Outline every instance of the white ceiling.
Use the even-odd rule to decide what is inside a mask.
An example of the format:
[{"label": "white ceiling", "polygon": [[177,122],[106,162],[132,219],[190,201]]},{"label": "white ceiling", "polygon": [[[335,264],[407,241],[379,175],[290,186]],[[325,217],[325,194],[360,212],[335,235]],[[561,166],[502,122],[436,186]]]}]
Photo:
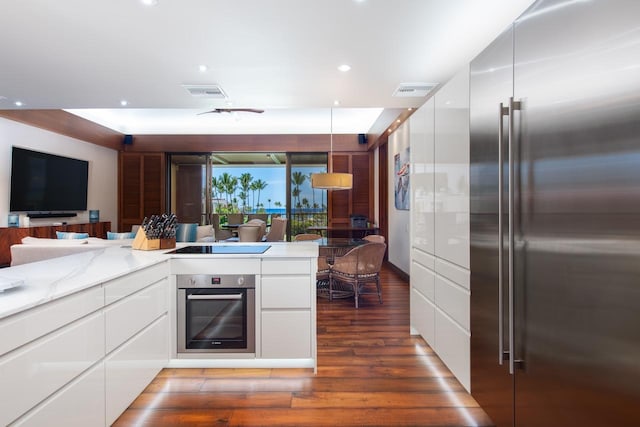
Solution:
[{"label": "white ceiling", "polygon": [[[419,107],[426,99],[391,96],[400,83],[444,83],[519,15],[533,0],[159,0],[156,6],[145,6],[138,0],[0,0],[0,109],[24,108],[89,109],[81,115],[124,133],[141,134],[180,133],[329,133],[329,110],[337,99],[341,103],[334,111],[334,133],[365,133],[383,108]],[[216,100],[194,98],[182,87],[186,84],[219,84],[229,98]],[[198,112],[227,106],[266,109],[265,114],[209,114],[197,116]],[[338,65],[347,63],[352,69],[346,73],[337,70]],[[202,63],[209,68],[203,73],[198,68]],[[121,100],[128,100],[127,107],[120,106]]]}]

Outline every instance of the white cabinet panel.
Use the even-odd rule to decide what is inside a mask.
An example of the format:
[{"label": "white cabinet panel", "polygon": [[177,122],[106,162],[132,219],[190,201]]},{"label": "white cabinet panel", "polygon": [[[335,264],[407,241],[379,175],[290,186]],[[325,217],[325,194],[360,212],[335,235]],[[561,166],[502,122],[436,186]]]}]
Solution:
[{"label": "white cabinet panel", "polygon": [[470,287],[470,270],[466,268],[461,267],[448,261],[438,258],[435,261],[435,272],[440,275],[463,287],[468,290]]},{"label": "white cabinet panel", "polygon": [[465,268],[469,268],[469,105],[469,65],[453,77],[435,96],[436,111],[435,116],[435,204],[436,208],[435,221],[435,252],[438,257],[446,259]]},{"label": "white cabinet panel", "polygon": [[270,311],[262,312],[261,320],[262,328],[262,358],[284,358],[288,359],[297,358],[308,358],[312,357],[311,314],[309,310],[288,310],[286,311]]},{"label": "white cabinet panel", "polygon": [[433,254],[435,250],[434,218],[435,208],[434,142],[434,98],[431,98],[410,117],[409,121],[410,125],[411,187],[412,200],[411,205],[412,246]]},{"label": "white cabinet panel", "polygon": [[182,258],[175,258],[170,260],[172,274],[230,274],[250,274],[259,275],[261,270],[261,260],[258,258],[250,258],[242,259],[234,258],[204,259]]},{"label": "white cabinet panel", "polygon": [[414,261],[412,262],[411,277],[411,287],[433,302],[435,302],[435,272]]},{"label": "white cabinet panel", "polygon": [[104,303],[104,296],[102,287],[96,286],[87,290],[49,303],[33,309],[7,318],[0,321],[0,355],[29,342],[101,308]]},{"label": "white cabinet panel", "polygon": [[262,262],[262,275],[275,274],[280,275],[284,274],[299,275],[308,275],[312,272],[315,273],[316,269],[316,265],[311,271],[311,264],[309,259],[292,259],[264,259]]},{"label": "white cabinet panel", "polygon": [[167,311],[167,304],[168,280],[165,278],[159,282],[140,291],[108,307],[105,311],[106,339],[106,353],[110,352]]},{"label": "white cabinet panel", "polygon": [[109,284],[105,289],[105,304],[110,304],[128,295],[130,295],[145,287],[166,277],[169,275],[168,265],[167,261],[163,263],[141,270],[128,274],[122,277],[109,282]]},{"label": "white cabinet panel", "polygon": [[[306,276],[263,276],[261,289],[262,293],[261,303],[262,309],[277,308],[305,308],[309,309],[311,306],[311,283],[308,275]],[[307,269],[309,264],[307,261]]]},{"label": "white cabinet panel", "polygon": [[12,421],[91,366],[104,355],[104,322],[102,313],[100,312],[78,321],[62,329],[6,355],[0,359],[0,425],[5,425]]},{"label": "white cabinet panel", "polygon": [[410,299],[410,327],[417,332],[427,343],[433,347],[435,344],[435,308],[432,302],[431,302],[420,293],[413,289],[412,288]]},{"label": "white cabinet panel", "polygon": [[436,352],[442,360],[466,389],[468,392],[470,389],[470,334],[462,329],[443,314],[440,310],[436,310],[435,315],[435,348]]},{"label": "white cabinet panel", "polygon": [[470,329],[469,321],[470,315],[470,292],[465,289],[446,279],[441,276],[437,275],[435,279],[435,299],[437,306],[455,321],[460,326],[468,332]]},{"label": "white cabinet panel", "polygon": [[73,427],[96,427],[105,425],[104,414],[105,406],[104,383],[104,364],[101,362],[95,366],[41,404],[30,413],[11,426],[28,427],[56,426]]},{"label": "white cabinet panel", "polygon": [[166,314],[117,350],[107,358],[105,363],[106,393],[106,424],[110,426],[168,362],[168,322]]}]

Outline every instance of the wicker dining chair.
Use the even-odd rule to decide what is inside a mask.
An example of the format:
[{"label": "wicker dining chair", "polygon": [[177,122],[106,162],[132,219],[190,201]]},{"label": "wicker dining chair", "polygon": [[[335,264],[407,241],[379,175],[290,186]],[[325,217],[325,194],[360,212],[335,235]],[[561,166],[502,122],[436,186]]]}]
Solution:
[{"label": "wicker dining chair", "polygon": [[368,235],[364,237],[363,236],[363,240],[366,240],[370,242],[383,243],[385,243],[385,237],[381,235],[377,235],[373,234],[374,235]]},{"label": "wicker dining chair", "polygon": [[[386,247],[385,243],[367,243],[352,249],[344,255],[334,259],[334,263],[330,266],[329,277],[329,299],[332,301],[337,282],[350,285],[354,294],[355,302],[355,307],[359,308],[359,298],[361,294],[377,293],[380,304],[382,304],[382,299],[380,281],[379,275]],[[365,287],[368,284],[376,284],[376,292],[367,291]],[[338,291],[342,293],[345,291]]]}]

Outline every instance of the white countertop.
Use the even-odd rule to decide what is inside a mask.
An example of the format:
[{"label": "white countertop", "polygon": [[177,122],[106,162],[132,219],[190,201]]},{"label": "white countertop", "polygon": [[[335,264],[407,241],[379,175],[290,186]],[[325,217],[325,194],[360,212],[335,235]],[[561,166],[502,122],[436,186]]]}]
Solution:
[{"label": "white countertop", "polygon": [[[214,254],[208,255],[172,254],[166,255],[172,250],[160,251],[140,251],[117,246],[101,247],[94,250],[57,258],[0,269],[0,277],[25,281],[20,286],[0,292],[0,319],[94,286],[146,267],[162,262],[171,258],[289,258],[309,258],[318,256],[318,244],[313,242],[298,242],[294,243],[278,242],[268,242],[248,243],[242,242],[241,245],[271,245],[269,249],[261,254]],[[178,247],[190,245],[230,245],[239,243],[180,243]]]}]

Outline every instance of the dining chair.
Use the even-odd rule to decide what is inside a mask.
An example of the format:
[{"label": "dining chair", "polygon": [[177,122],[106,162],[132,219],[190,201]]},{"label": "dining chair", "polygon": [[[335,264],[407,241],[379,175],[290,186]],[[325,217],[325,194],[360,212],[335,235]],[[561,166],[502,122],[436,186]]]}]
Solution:
[{"label": "dining chair", "polygon": [[317,240],[322,238],[322,236],[318,234],[301,233],[294,236],[294,241],[304,241]]},{"label": "dining chair", "polygon": [[260,240],[260,236],[261,228],[259,225],[247,224],[243,224],[238,227],[238,240],[241,242],[256,242]]},{"label": "dining chair", "polygon": [[252,214],[248,214],[248,221],[250,221],[253,219],[259,219],[265,222],[265,224],[268,220],[268,214],[262,214],[254,213]]},{"label": "dining chair", "polygon": [[243,224],[244,222],[244,214],[240,213],[229,213],[231,214],[227,214],[227,224]]},{"label": "dining chair", "polygon": [[233,237],[233,233],[227,229],[222,229],[220,226],[220,214],[211,214],[211,223],[213,227],[214,231],[214,239],[217,241],[225,240]]},{"label": "dining chair", "polygon": [[364,237],[363,236],[363,240],[366,240],[370,242],[383,243],[385,243],[385,237],[381,235],[368,235]]},{"label": "dining chair", "polygon": [[[350,286],[355,298],[355,307],[359,308],[359,299],[360,295],[372,293],[377,293],[380,304],[382,304],[382,299],[380,281],[380,271],[386,247],[385,243],[367,243],[352,249],[344,255],[334,259],[334,263],[330,266],[329,277],[329,299],[332,301],[337,282]],[[376,292],[371,292],[366,290],[366,284],[376,284]]]},{"label": "dining chair", "polygon": [[271,242],[280,241],[284,241],[285,234],[286,232],[287,218],[273,218],[271,224],[269,231],[265,237],[264,241]]},{"label": "dining chair", "polygon": [[257,241],[261,241],[264,237],[266,232],[266,222],[260,219],[254,218],[255,219],[251,219],[246,223],[243,225],[256,225],[260,227],[259,235]]}]

